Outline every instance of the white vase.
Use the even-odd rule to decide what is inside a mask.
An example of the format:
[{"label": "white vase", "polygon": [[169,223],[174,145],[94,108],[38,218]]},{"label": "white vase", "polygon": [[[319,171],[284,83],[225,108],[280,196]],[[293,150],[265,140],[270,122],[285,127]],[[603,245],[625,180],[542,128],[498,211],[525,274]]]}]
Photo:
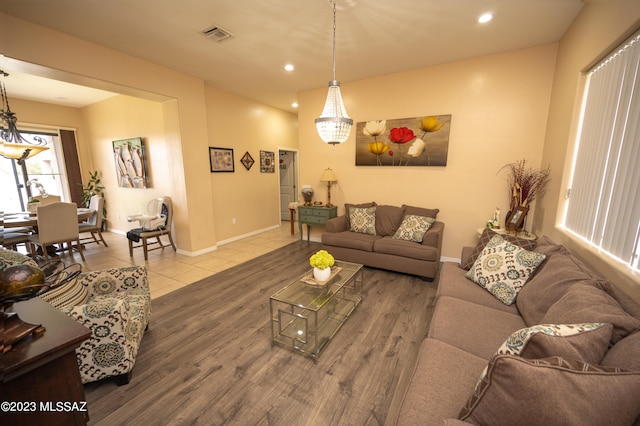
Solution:
[{"label": "white vase", "polygon": [[323,282],[327,281],[330,277],[331,273],[331,268],[329,267],[322,269],[321,269],[314,267],[313,270],[313,274],[315,279],[319,282]]}]

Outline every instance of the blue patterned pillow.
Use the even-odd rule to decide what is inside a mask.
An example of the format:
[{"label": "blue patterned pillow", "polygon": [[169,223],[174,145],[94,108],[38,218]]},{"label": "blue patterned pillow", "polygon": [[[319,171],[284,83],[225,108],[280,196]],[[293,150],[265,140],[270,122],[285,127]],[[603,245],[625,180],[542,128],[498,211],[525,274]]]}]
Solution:
[{"label": "blue patterned pillow", "polygon": [[545,259],[545,255],[524,249],[504,240],[501,236],[495,235],[487,244],[465,276],[487,290],[495,297],[506,305],[512,305],[518,293],[538,266]]},{"label": "blue patterned pillow", "polygon": [[435,221],[435,218],[413,215],[406,215],[403,220],[400,226],[393,236],[394,239],[406,240],[421,243],[425,233]]},{"label": "blue patterned pillow", "polygon": [[349,209],[349,213],[350,231],[372,235],[376,234],[375,225],[375,218],[376,206],[372,207],[366,208],[359,208],[353,207]]}]

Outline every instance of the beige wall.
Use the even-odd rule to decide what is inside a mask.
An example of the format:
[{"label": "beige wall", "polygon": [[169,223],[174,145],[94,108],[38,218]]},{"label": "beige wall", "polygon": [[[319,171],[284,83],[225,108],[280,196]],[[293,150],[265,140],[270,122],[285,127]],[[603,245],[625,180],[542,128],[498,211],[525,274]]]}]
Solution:
[{"label": "beige wall", "polygon": [[[540,166],[557,47],[553,44],[473,59],[366,80],[341,84],[347,111],[355,122],[446,114],[452,114],[447,167],[355,167],[355,124],[348,142],[333,149],[322,142],[315,129],[314,120],[320,113],[326,96],[326,88],[299,93],[299,111],[301,170],[301,184],[313,185],[316,200],[326,201],[326,186],[319,182],[322,169],[332,167],[340,180],[332,188],[332,200],[342,214],[344,203],[375,201],[381,204],[407,204],[440,209],[439,219],[445,223],[443,257],[459,258],[462,245],[475,245],[477,228],[483,226],[498,205],[504,215],[508,208],[508,195],[504,178],[497,173],[503,165],[525,158],[534,166]],[[319,239],[321,228],[312,228],[312,238]]]},{"label": "beige wall", "polygon": [[[278,148],[298,149],[296,115],[261,104],[206,86],[207,113],[207,120],[209,131],[209,146],[214,147],[230,148],[234,149],[235,173],[210,173],[211,191],[206,194],[214,200],[215,231],[219,241],[223,242],[280,225],[279,182],[279,169],[276,164],[275,173],[260,173],[260,150],[273,152],[278,161]],[[255,162],[249,171],[239,162],[245,152],[249,152]],[[236,218],[236,224],[232,224],[232,218]]]},{"label": "beige wall", "polygon": [[[129,215],[146,212],[146,203],[153,198],[175,193],[172,182],[171,174],[167,172],[167,165],[171,163],[169,148],[170,144],[166,141],[163,114],[163,108],[161,103],[121,95],[82,109],[84,139],[83,150],[89,150],[91,154],[93,169],[100,171],[103,184],[107,187],[105,196],[108,212],[108,225],[111,230],[123,233],[133,227],[138,227],[138,222],[130,223],[125,219]],[[112,141],[142,136],[145,152],[145,158],[149,179],[149,189],[119,188],[115,168]],[[176,243],[184,246],[181,233],[176,233]],[[175,211],[182,210],[177,205]],[[85,177],[89,176],[85,171]]]},{"label": "beige wall", "polygon": [[[296,116],[291,114],[205,86],[202,80],[11,17],[1,13],[5,37],[0,45],[0,53],[21,63],[24,71],[124,94],[81,110],[17,100],[23,104],[12,103],[21,123],[48,124],[77,130],[79,154],[84,177],[91,170],[101,170],[106,184],[110,226],[116,231],[125,231],[132,226],[126,222],[125,216],[144,208],[148,199],[159,195],[170,195],[174,200],[176,242],[181,253],[194,254],[213,250],[219,241],[233,239],[279,224],[278,174],[259,173],[259,150],[270,150],[277,154],[277,148],[297,149]],[[106,151],[112,140],[140,136],[148,140],[152,188],[144,191],[118,188],[115,179],[111,153]],[[210,173],[208,150],[209,145],[235,148],[236,172],[225,177]],[[248,150],[257,162],[249,173],[242,167],[238,159]],[[237,225],[231,226],[231,217],[237,217]]]},{"label": "beige wall", "polygon": [[200,79],[123,54],[7,15],[2,13],[4,42],[1,46],[2,54],[38,70],[45,70],[48,76],[130,95],[143,96],[151,100],[175,101],[164,106],[165,126],[172,132],[167,137],[171,162],[167,166],[174,179],[171,196],[180,209],[176,211],[174,224],[181,241],[179,248],[187,253],[215,247],[215,233],[201,232],[202,228],[213,229],[213,201],[209,198],[204,199],[198,196],[206,185],[205,192],[210,192],[208,157],[202,154],[208,144],[204,82]]},{"label": "beige wall", "polygon": [[548,195],[538,207],[536,214],[538,221],[536,226],[556,241],[566,245],[592,264],[624,290],[640,300],[640,277],[629,273],[627,268],[612,261],[607,261],[604,256],[588,248],[559,229],[557,225],[565,208],[564,194],[569,182],[569,166],[575,147],[575,135],[576,123],[579,116],[580,97],[583,85],[583,73],[632,33],[640,27],[640,2],[633,0],[588,3],[563,37],[559,45],[558,63],[556,68],[543,153],[543,161],[552,165],[552,179]]}]

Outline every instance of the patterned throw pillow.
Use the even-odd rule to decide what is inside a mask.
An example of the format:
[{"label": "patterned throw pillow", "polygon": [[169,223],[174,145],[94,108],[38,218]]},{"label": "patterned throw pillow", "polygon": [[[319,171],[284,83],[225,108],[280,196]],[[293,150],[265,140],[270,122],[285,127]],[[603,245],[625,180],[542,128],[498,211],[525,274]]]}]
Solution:
[{"label": "patterned throw pillow", "polygon": [[9,267],[17,265],[26,264],[37,268],[38,266],[34,260],[27,256],[21,253],[5,249],[0,247],[0,272],[6,269]]},{"label": "patterned throw pillow", "polygon": [[406,215],[403,220],[400,226],[393,236],[394,239],[406,240],[421,243],[425,233],[435,221],[435,218],[413,215]]},{"label": "patterned throw pillow", "polygon": [[517,294],[538,266],[546,258],[542,254],[526,250],[506,241],[501,236],[496,235],[489,241],[472,267],[464,276],[475,282],[488,291],[506,305],[511,305],[515,300]]},{"label": "patterned throw pillow", "polygon": [[[495,355],[505,354],[519,356],[525,358],[545,358],[551,356],[560,356],[566,358],[576,359],[591,364],[599,364],[607,351],[609,346],[609,341],[614,327],[607,323],[581,323],[579,324],[543,324],[521,329],[510,335],[497,351]],[[484,380],[487,372],[486,366],[479,379],[479,383]]]},{"label": "patterned throw pillow", "polygon": [[349,209],[349,213],[350,231],[373,235],[376,233],[375,226],[375,217],[376,207],[362,208],[358,208],[354,207]]},{"label": "patterned throw pillow", "polygon": [[536,248],[538,241],[519,237],[507,234],[500,234],[489,228],[485,228],[482,233],[476,246],[471,254],[461,266],[462,269],[469,270],[475,261],[482,252],[486,245],[495,235],[499,235],[507,241],[515,245],[530,251]]},{"label": "patterned throw pillow", "polygon": [[43,294],[39,297],[55,307],[62,310],[66,308],[85,304],[89,297],[88,294],[87,288],[75,278],[74,278],[56,288]]}]

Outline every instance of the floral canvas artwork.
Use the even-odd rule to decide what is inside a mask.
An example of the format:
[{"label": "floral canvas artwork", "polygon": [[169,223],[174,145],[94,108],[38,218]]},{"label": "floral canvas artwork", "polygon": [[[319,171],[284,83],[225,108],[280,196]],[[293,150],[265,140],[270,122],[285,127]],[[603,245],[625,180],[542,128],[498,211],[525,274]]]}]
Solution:
[{"label": "floral canvas artwork", "polygon": [[376,120],[356,123],[356,166],[446,166],[447,162],[451,114],[387,120]]}]

